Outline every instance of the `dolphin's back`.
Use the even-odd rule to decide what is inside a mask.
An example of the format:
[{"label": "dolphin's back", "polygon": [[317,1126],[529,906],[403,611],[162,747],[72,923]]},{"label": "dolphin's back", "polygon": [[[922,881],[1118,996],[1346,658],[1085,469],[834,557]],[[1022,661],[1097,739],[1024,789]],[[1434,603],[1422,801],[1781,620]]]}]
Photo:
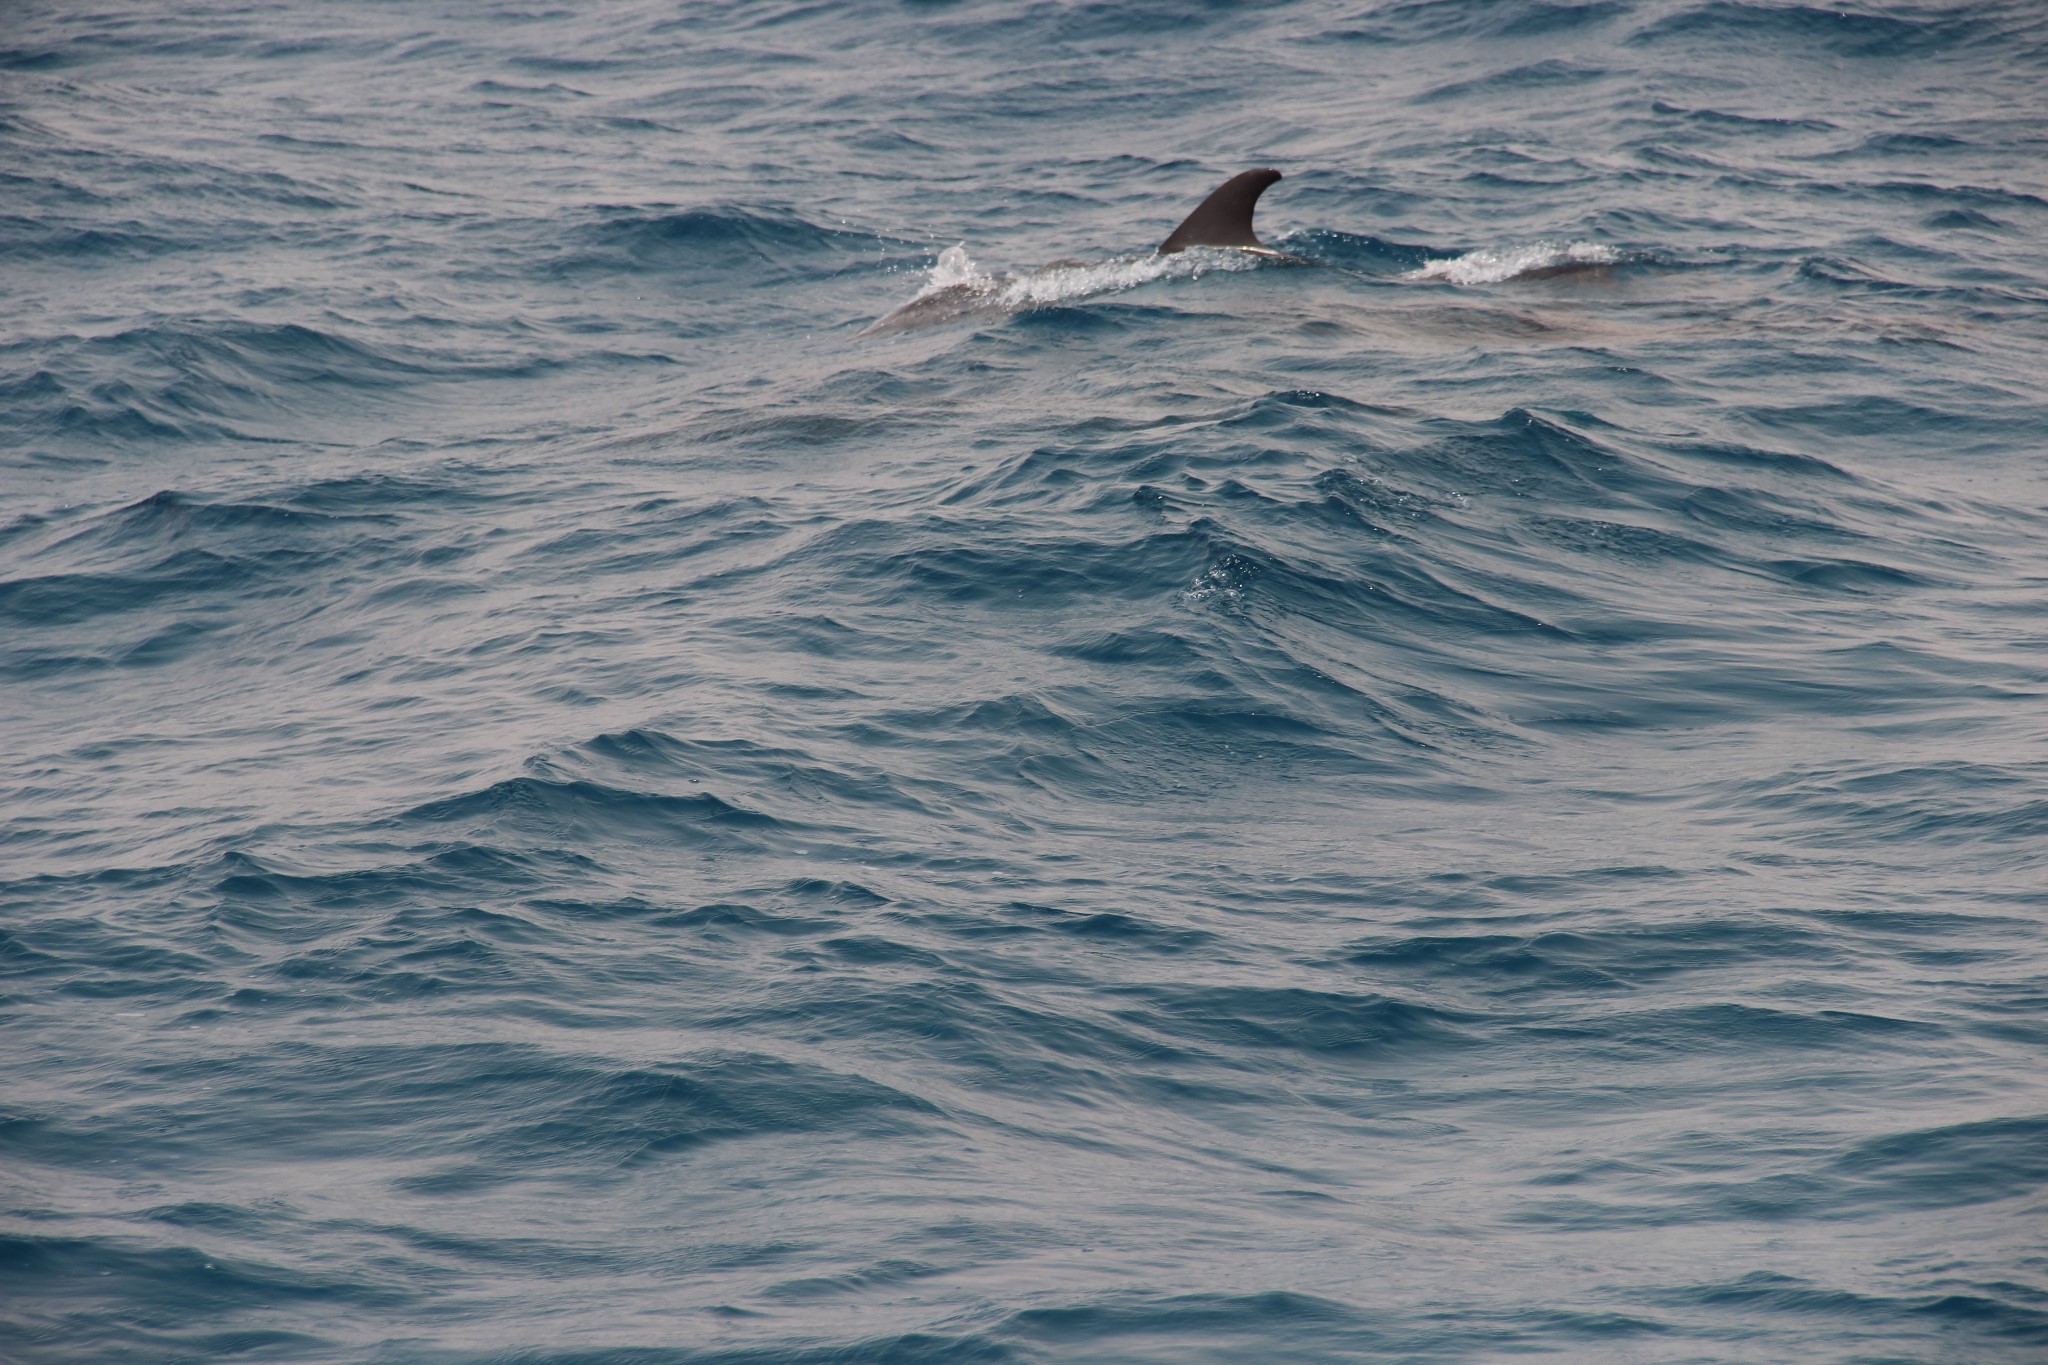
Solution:
[{"label": "dolphin's back", "polygon": [[1159,254],[1170,254],[1195,246],[1264,248],[1253,232],[1252,219],[1258,199],[1269,186],[1283,177],[1279,171],[1269,168],[1256,168],[1236,175],[1211,193],[1174,231],[1158,248]]}]

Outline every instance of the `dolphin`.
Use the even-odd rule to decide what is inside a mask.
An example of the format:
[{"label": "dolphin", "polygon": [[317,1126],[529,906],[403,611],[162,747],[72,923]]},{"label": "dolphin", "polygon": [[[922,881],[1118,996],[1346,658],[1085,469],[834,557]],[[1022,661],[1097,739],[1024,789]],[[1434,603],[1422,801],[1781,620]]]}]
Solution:
[{"label": "dolphin", "polygon": [[[1171,256],[1193,247],[1224,248],[1283,261],[1296,259],[1263,244],[1253,230],[1253,215],[1261,194],[1284,176],[1276,169],[1261,167],[1238,173],[1209,194],[1151,254],[1151,258]],[[856,335],[866,337],[940,323],[988,309],[1011,306],[1030,301],[1030,284],[1058,271],[1086,268],[1086,263],[1063,259],[1019,279],[979,277],[930,289],[874,322]]]}]

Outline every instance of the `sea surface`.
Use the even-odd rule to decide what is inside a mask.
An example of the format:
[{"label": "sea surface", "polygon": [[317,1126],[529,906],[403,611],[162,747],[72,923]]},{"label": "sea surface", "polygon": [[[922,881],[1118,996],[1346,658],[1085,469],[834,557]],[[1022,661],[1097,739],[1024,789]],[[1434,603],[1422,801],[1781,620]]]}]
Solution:
[{"label": "sea surface", "polygon": [[[2037,1363],[2048,1354],[2048,16],[2039,0],[1333,0],[1329,3],[562,3],[8,2],[0,14],[0,1360],[45,1362],[361,1362],[370,1365],[1037,1365],[1218,1362]],[[1258,165],[1282,170],[1257,219],[1278,256],[1151,250],[1220,181]],[[861,335],[900,306],[962,284],[972,305]]]}]

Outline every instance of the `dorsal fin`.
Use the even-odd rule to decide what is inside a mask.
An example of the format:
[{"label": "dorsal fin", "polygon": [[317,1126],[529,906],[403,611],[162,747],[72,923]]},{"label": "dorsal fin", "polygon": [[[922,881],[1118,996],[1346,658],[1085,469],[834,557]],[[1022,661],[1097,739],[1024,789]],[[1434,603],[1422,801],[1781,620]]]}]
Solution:
[{"label": "dorsal fin", "polygon": [[1174,231],[1157,249],[1159,254],[1171,254],[1193,246],[1208,246],[1264,248],[1253,232],[1252,219],[1258,199],[1269,186],[1283,178],[1279,171],[1269,168],[1257,168],[1240,173],[1211,193]]}]

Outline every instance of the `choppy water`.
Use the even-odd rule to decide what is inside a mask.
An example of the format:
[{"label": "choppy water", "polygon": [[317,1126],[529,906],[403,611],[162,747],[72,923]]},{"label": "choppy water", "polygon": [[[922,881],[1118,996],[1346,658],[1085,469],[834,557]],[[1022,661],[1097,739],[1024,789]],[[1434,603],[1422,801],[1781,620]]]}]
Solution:
[{"label": "choppy water", "polygon": [[[2029,1361],[2048,1351],[2048,108],[2048,15],[2035,2],[1789,4],[1750,0],[824,6],[12,4],[0,18],[0,970],[0,1354],[11,1360],[484,1362]],[[1145,253],[1224,176],[1270,163],[1261,233],[1308,264]],[[957,320],[856,340],[930,283],[1010,292]]]}]

